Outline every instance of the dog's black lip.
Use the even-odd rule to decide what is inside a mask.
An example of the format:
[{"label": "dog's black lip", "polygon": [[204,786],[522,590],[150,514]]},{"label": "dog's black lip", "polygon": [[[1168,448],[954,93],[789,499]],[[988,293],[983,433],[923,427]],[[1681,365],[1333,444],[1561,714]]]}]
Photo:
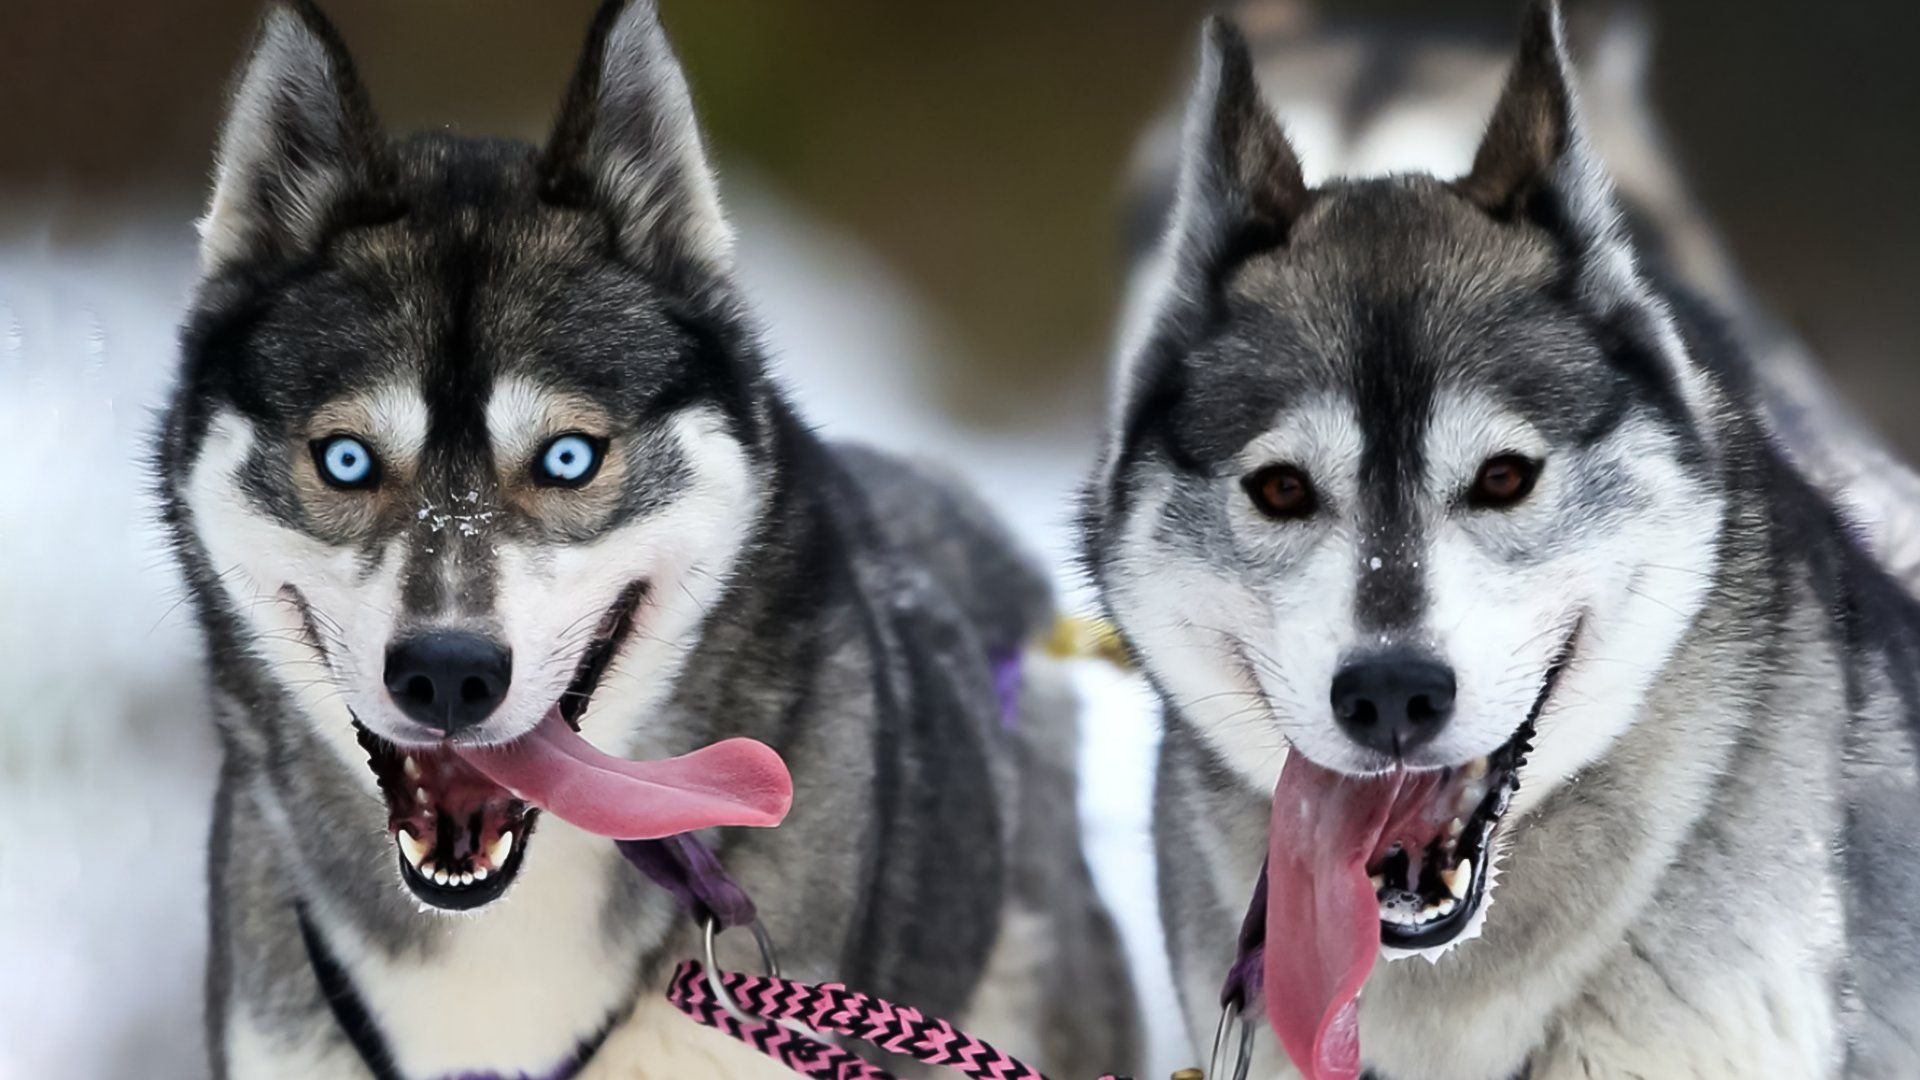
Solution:
[{"label": "dog's black lip", "polygon": [[633,631],[635,616],[647,590],[645,581],[634,581],[627,585],[601,618],[602,630],[587,647],[573,677],[558,703],[562,717],[576,732],[580,730],[580,719],[605,673]]},{"label": "dog's black lip", "polygon": [[[1445,917],[1412,929],[1383,919],[1380,924],[1382,945],[1414,952],[1446,945],[1462,933],[1486,900],[1490,878],[1487,854],[1521,784],[1521,772],[1532,749],[1537,724],[1560,677],[1573,658],[1585,618],[1578,619],[1543,676],[1541,686],[1524,721],[1506,743],[1489,755],[1489,759],[1504,759],[1502,784],[1487,795],[1482,807],[1494,804],[1479,835],[1472,838],[1478,865],[1467,898]],[[1481,809],[1475,809],[1475,820],[1484,817]]]}]

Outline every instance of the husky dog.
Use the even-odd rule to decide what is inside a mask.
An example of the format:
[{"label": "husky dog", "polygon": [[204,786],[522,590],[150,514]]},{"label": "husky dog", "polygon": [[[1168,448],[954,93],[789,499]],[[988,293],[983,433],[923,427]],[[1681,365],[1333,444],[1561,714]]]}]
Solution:
[{"label": "husky dog", "polygon": [[1429,1080],[1920,1076],[1920,862],[1911,822],[1920,817],[1920,613],[1825,494],[1776,445],[1752,364],[1711,306],[1640,257],[1585,128],[1557,5],[1537,0],[1483,138],[1458,180],[1415,174],[1311,184],[1259,85],[1245,38],[1226,20],[1208,24],[1161,262],[1128,329],[1112,438],[1085,498],[1084,549],[1108,606],[1166,705],[1155,818],[1162,907],[1180,991],[1193,1029],[1211,1031],[1242,916],[1265,867],[1265,905],[1246,920],[1265,945],[1255,1075]]},{"label": "husky dog", "polygon": [[[755,898],[790,974],[830,978],[978,1026],[981,1035],[1069,1074],[1126,1062],[1132,1025],[1125,967],[1079,851],[1072,768],[1074,703],[1058,674],[1017,656],[1054,618],[1046,582],[981,503],[940,473],[814,437],[773,384],[730,269],[730,239],[684,81],[650,2],[613,0],[600,11],[548,145],[381,132],[338,35],[309,2],[289,0],[269,10],[234,93],[203,233],[204,273],[184,331],[184,362],[156,455],[167,518],[207,636],[225,757],[212,840],[208,1037],[216,1077],[785,1076],[779,1066],[671,1012],[658,995],[673,962],[698,951],[697,927],[604,840],[522,800],[470,761],[535,756],[541,739],[598,765],[547,764],[599,797],[608,753],[661,757],[741,734],[779,749],[798,789],[782,829],[704,834],[734,878]],[[651,813],[681,796],[642,791]]]}]

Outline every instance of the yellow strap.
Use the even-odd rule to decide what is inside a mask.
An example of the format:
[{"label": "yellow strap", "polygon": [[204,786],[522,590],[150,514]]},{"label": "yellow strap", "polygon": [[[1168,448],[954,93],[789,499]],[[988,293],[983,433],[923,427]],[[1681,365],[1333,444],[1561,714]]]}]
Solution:
[{"label": "yellow strap", "polygon": [[1116,627],[1104,618],[1062,615],[1057,618],[1052,631],[1043,646],[1048,655],[1058,659],[1100,659],[1124,670],[1132,670],[1133,660]]}]

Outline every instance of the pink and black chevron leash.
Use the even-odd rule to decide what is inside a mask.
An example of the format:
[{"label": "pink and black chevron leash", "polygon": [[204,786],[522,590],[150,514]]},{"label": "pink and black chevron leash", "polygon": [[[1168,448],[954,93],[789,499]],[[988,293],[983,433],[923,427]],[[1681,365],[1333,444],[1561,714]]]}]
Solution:
[{"label": "pink and black chevron leash", "polygon": [[[680,963],[668,990],[668,1000],[688,1016],[757,1049],[804,1076],[830,1080],[892,1080],[894,1075],[841,1048],[823,1042],[785,1024],[802,1025],[811,1031],[858,1039],[887,1052],[912,1058],[925,1064],[948,1067],[976,1080],[1047,1080],[1042,1073],[943,1020],[833,983],[813,984],[737,972],[708,973],[698,960]],[[749,1018],[745,1023],[727,1007],[731,1004]],[[1126,1080],[1109,1073],[1100,1080]]]}]

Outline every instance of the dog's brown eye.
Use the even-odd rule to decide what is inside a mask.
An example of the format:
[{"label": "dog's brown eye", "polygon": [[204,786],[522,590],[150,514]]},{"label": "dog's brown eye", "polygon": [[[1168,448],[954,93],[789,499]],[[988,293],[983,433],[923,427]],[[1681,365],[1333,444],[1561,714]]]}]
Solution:
[{"label": "dog's brown eye", "polygon": [[1539,463],[1518,454],[1508,453],[1494,456],[1482,464],[1469,493],[1469,504],[1479,508],[1497,509],[1511,506],[1526,498],[1532,492],[1538,473]]},{"label": "dog's brown eye", "polygon": [[1263,513],[1278,519],[1289,520],[1303,518],[1311,514],[1317,507],[1317,496],[1309,479],[1303,471],[1291,465],[1273,465],[1262,468],[1243,479],[1243,485],[1254,503]]}]

